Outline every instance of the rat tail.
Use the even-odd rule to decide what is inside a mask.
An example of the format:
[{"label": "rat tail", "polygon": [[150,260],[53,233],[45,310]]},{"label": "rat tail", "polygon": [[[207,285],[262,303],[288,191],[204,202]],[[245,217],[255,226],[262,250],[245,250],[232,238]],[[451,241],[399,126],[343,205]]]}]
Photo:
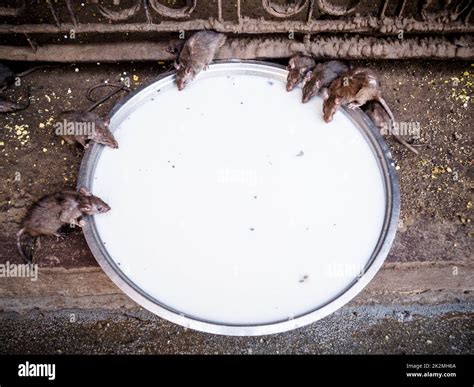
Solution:
[{"label": "rat tail", "polygon": [[113,90],[100,99],[98,100],[85,111],[90,112],[116,94],[123,90],[129,92],[130,92],[130,88],[124,85],[116,84],[101,84],[93,87],[89,89],[88,94],[87,94],[89,99],[91,92],[95,89],[99,87],[107,86],[111,86],[115,88],[115,90]]},{"label": "rat tail", "polygon": [[[398,135],[394,135],[398,142],[414,153],[418,155],[420,153],[413,146],[409,144],[399,136]],[[378,100],[382,106],[389,116],[392,123],[394,122],[394,116],[391,110],[388,106],[385,100],[380,96]]]},{"label": "rat tail", "polygon": [[407,148],[414,153],[418,155],[419,154],[418,150],[416,150],[413,146],[409,144],[399,136],[398,135],[394,135],[394,136],[399,143],[403,145]]},{"label": "rat tail", "polygon": [[17,77],[23,77],[29,74],[41,69],[49,68],[52,66],[50,65],[39,65],[41,66],[36,66],[28,69],[20,73],[16,74]]},{"label": "rat tail", "polygon": [[393,114],[391,110],[386,102],[383,97],[379,96],[378,100],[379,102],[382,106],[389,116],[392,122],[395,121],[394,115]]},{"label": "rat tail", "polygon": [[23,228],[19,230],[16,235],[16,239],[17,249],[19,253],[23,259],[26,263],[32,263],[32,259],[31,255],[27,255],[23,249],[21,243],[21,237],[25,231],[25,229]]}]

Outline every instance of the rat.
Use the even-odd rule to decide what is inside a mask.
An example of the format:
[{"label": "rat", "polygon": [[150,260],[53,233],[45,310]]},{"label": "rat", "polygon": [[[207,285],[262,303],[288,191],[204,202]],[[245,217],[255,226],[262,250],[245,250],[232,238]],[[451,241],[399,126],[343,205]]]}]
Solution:
[{"label": "rat", "polygon": [[5,89],[14,82],[17,77],[20,78],[40,69],[51,67],[48,65],[36,66],[24,71],[20,73],[14,73],[12,69],[3,63],[0,63],[0,91]]},{"label": "rat", "polygon": [[17,241],[17,249],[20,254],[27,263],[32,263],[32,256],[27,254],[23,249],[21,243],[21,236],[26,233],[35,238],[37,238],[42,235],[62,237],[59,231],[61,227],[67,224],[82,227],[85,225],[85,219],[79,219],[86,215],[93,215],[107,212],[111,209],[109,205],[99,198],[83,187],[79,191],[65,190],[46,196],[34,203],[24,220],[21,229],[16,233]]},{"label": "rat", "polygon": [[28,86],[27,91],[26,102],[22,104],[13,102],[6,99],[2,97],[0,97],[0,113],[10,113],[20,111],[26,109],[30,104],[30,94],[31,88],[29,87]]},{"label": "rat", "polygon": [[303,84],[306,79],[306,76],[309,71],[314,68],[316,64],[315,60],[311,57],[301,54],[296,54],[290,58],[288,64],[287,68],[288,72],[286,88],[287,91],[292,91],[297,84]]},{"label": "rat", "polygon": [[191,36],[184,44],[181,50],[177,60],[174,65],[177,71],[176,74],[176,81],[178,90],[183,90],[186,85],[200,72],[207,69],[219,48],[225,43],[226,37],[224,34],[211,31],[198,31]]},{"label": "rat", "polygon": [[348,71],[337,78],[330,84],[328,91],[328,96],[323,105],[323,111],[324,119],[327,123],[331,121],[335,112],[340,105],[347,105],[350,109],[364,105],[369,101],[376,100],[381,104],[388,114],[391,120],[394,121],[394,116],[387,104],[381,95],[380,87],[380,83],[376,75],[372,70],[364,68],[355,68]]},{"label": "rat", "polygon": [[338,77],[349,70],[348,66],[342,62],[335,60],[317,64],[312,71],[308,72],[306,81],[303,90],[302,102],[306,104],[310,99],[321,91],[325,99],[327,98],[327,89],[331,83]]},{"label": "rat", "polygon": [[[109,128],[110,121],[109,117],[103,119],[96,113],[91,111],[108,99],[122,90],[130,91],[130,89],[124,86],[111,85],[117,88],[97,101],[86,110],[82,111],[68,111],[60,113],[60,122],[56,123],[56,133],[60,136],[69,144],[80,143],[84,148],[88,147],[88,140],[108,146],[114,149],[118,149],[118,144],[115,138]],[[102,87],[102,84],[89,89],[89,92],[98,87]]]},{"label": "rat", "polygon": [[15,74],[8,66],[3,63],[0,63],[0,88],[3,88],[7,86],[13,82],[16,75]]},{"label": "rat", "polygon": [[398,142],[417,155],[419,152],[413,146],[409,144],[398,135],[396,134],[390,133],[389,129],[390,121],[390,116],[386,111],[381,104],[376,101],[370,101],[362,106],[362,110],[366,113],[376,126],[380,130],[382,134],[392,134]]},{"label": "rat", "polygon": [[27,103],[21,104],[13,102],[12,102],[1,97],[0,98],[0,113],[10,113],[20,111],[25,109],[29,106],[30,102],[30,101],[29,97],[26,102]]}]

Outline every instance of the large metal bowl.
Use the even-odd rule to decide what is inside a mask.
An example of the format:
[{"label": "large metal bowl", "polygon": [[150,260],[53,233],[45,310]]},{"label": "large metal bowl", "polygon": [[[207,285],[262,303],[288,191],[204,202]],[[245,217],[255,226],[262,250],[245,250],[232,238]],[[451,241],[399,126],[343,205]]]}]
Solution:
[{"label": "large metal bowl", "polygon": [[[355,297],[373,278],[382,265],[389,251],[395,235],[400,209],[400,201],[399,184],[391,154],[379,131],[360,109],[344,109],[344,114],[349,115],[369,144],[379,165],[385,188],[386,202],[385,215],[381,234],[372,255],[363,271],[344,291],[335,295],[329,302],[315,310],[295,318],[270,324],[249,326],[243,325],[225,325],[199,320],[167,307],[141,289],[128,278],[114,262],[101,242],[93,216],[82,230],[93,254],[104,271],[121,290],[140,305],[161,317],[177,324],[197,330],[217,334],[242,336],[271,334],[291,330],[314,322],[332,313]],[[283,66],[265,62],[247,61],[222,61],[210,66],[203,76],[210,77],[224,74],[244,74],[261,75],[284,83],[288,73]],[[150,91],[174,86],[175,77],[173,73],[165,73],[152,83],[132,93],[115,107],[111,113],[113,126],[114,118],[139,105],[142,97],[148,95]],[[99,145],[93,145],[87,149],[81,165],[78,182],[78,186],[91,186],[96,165],[104,148]]]}]

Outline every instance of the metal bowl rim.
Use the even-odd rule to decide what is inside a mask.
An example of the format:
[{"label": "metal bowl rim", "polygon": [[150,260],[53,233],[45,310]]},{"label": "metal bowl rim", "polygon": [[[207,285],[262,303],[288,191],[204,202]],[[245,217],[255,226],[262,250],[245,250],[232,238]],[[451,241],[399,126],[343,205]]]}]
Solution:
[{"label": "metal bowl rim", "polygon": [[[358,126],[363,129],[376,154],[384,181],[386,193],[386,211],[384,225],[376,249],[377,253],[372,256],[363,274],[356,279],[342,292],[322,306],[310,312],[292,319],[268,324],[248,325],[227,325],[198,319],[188,316],[157,303],[152,297],[147,295],[127,277],[108,259],[101,246],[93,216],[83,228],[83,233],[92,253],[101,267],[108,276],[123,292],[140,305],[162,318],[185,327],[200,331],[214,334],[234,336],[253,336],[273,334],[292,330],[312,323],[331,314],[354,298],[371,281],[386,259],[394,239],[400,212],[400,192],[398,178],[390,151],[378,129],[374,126],[371,120],[359,109],[348,109],[344,107],[344,112],[357,122]],[[87,148],[81,163],[77,187],[89,186],[92,178],[92,174],[102,149],[101,145],[95,144]],[[260,71],[264,68],[275,70],[286,71],[285,67],[271,62],[248,60],[225,60],[212,63],[208,71],[224,66],[235,64],[241,69],[256,70]],[[116,104],[110,113],[111,118],[129,101],[139,93],[149,87],[156,84],[170,76],[174,78],[175,71],[169,71],[162,74],[150,82],[136,89]]]}]

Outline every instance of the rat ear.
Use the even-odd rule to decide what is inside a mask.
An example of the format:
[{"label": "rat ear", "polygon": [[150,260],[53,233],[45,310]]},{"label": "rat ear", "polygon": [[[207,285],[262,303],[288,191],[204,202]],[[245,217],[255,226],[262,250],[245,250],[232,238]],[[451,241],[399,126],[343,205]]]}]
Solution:
[{"label": "rat ear", "polygon": [[104,120],[104,122],[105,126],[109,126],[111,118],[110,117],[106,117]]},{"label": "rat ear", "polygon": [[186,42],[191,55],[192,55],[195,49],[195,41],[194,39],[190,39]]},{"label": "rat ear", "polygon": [[174,61],[174,67],[176,70],[180,70],[182,66],[178,62]]},{"label": "rat ear", "polygon": [[373,76],[368,76],[368,85],[373,86],[371,87],[375,87],[379,86],[378,79]]},{"label": "rat ear", "polygon": [[304,81],[306,82],[307,81],[312,77],[313,71],[309,70],[309,72],[308,70],[304,77]]},{"label": "rat ear", "polygon": [[88,188],[82,187],[79,189],[79,193],[84,196],[92,196],[92,193],[91,192],[86,189]]},{"label": "rat ear", "polygon": [[84,204],[79,207],[79,210],[82,212],[90,212],[92,210],[92,206],[89,204]]}]

